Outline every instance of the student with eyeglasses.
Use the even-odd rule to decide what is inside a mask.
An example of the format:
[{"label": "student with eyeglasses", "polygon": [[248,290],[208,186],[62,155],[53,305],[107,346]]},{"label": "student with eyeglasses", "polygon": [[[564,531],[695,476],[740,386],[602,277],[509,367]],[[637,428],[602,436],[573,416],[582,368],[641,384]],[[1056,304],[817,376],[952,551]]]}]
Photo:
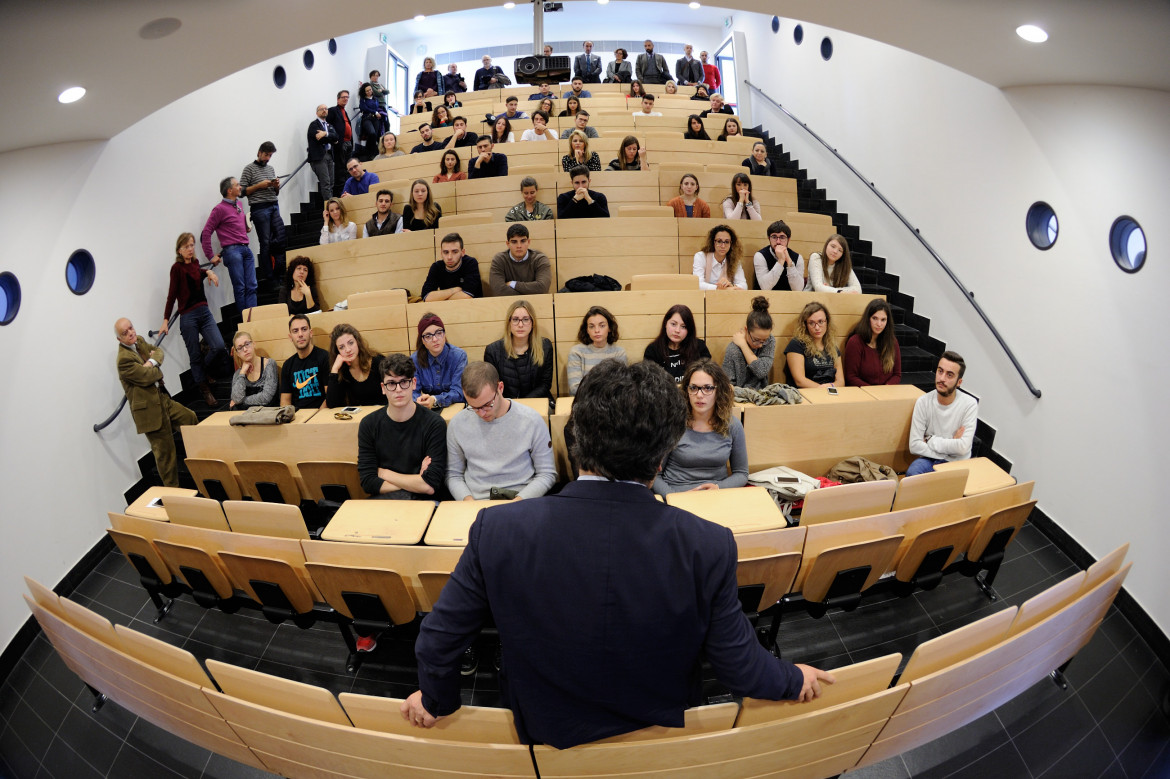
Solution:
[{"label": "student with eyeglasses", "polygon": [[385,413],[376,411],[363,417],[358,428],[358,470],[362,488],[375,498],[401,500],[434,500],[443,497],[447,462],[446,425],[440,415],[429,413],[411,398],[416,385],[414,364],[408,355],[390,354],[379,365],[379,388],[387,403]]},{"label": "student with eyeglasses", "polygon": [[412,359],[416,369],[416,385],[413,392],[413,399],[420,405],[437,412],[450,405],[464,401],[461,385],[462,376],[467,364],[467,356],[464,350],[447,342],[445,325],[441,318],[432,312],[423,313],[417,327],[418,335],[415,352]]},{"label": "student with eyeglasses", "polygon": [[768,310],[769,304],[765,296],[756,296],[751,301],[752,310],[748,314],[745,326],[736,331],[726,349],[723,364],[732,386],[761,389],[770,383],[769,378],[775,355],[775,339],[772,334],[773,322]]},{"label": "student with eyeglasses", "polygon": [[836,335],[832,325],[829,311],[820,302],[811,302],[804,307],[797,321],[793,337],[784,350],[791,385],[800,388],[814,388],[825,385],[832,386],[844,386],[843,361],[836,345]]},{"label": "student with eyeglasses", "polygon": [[229,409],[273,405],[279,384],[276,361],[257,354],[252,336],[247,331],[237,331],[233,339],[232,353],[237,362],[237,372],[233,374]]},{"label": "student with eyeglasses", "polygon": [[550,397],[554,364],[551,341],[541,336],[539,324],[532,306],[527,300],[518,300],[509,307],[505,320],[503,337],[484,348],[484,361],[494,367],[500,377],[503,394],[508,398]]},{"label": "student with eyeglasses", "polygon": [[740,487],[747,485],[748,461],[744,431],[739,419],[732,413],[733,391],[729,379],[720,366],[709,359],[693,363],[686,370],[681,387],[687,399],[687,427],[677,445],[668,456],[653,484],[653,491],[661,496],[675,492]]}]

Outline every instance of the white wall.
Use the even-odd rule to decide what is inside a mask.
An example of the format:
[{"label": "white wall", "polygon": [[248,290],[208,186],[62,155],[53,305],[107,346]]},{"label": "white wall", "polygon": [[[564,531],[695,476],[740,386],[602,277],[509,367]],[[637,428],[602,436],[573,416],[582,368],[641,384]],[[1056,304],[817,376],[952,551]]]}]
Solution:
[{"label": "white wall", "polygon": [[[136,435],[128,411],[100,435],[91,428],[113,410],[122,394],[114,368],[114,320],[129,315],[142,335],[161,324],[175,239],[181,231],[199,234],[211,208],[219,200],[218,181],[225,176],[239,174],[265,139],[279,147],[273,163],[282,175],[304,160],[307,128],[319,103],[334,104],[338,88],[356,88],[373,35],[365,33],[338,39],[338,55],[330,56],[324,44],[312,46],[317,61],[312,72],[303,69],[300,50],[250,68],[180,99],[106,142],[43,147],[0,155],[0,233],[6,237],[0,269],[14,272],[21,282],[23,302],[17,320],[0,330],[0,350],[10,379],[0,385],[0,490],[5,543],[0,548],[0,645],[6,644],[29,615],[20,595],[25,574],[53,586],[98,541],[108,524],[105,511],[125,509],[122,493],[140,478],[135,463],[149,448],[144,436]],[[89,248],[98,265],[91,293],[77,298],[65,286],[64,266],[72,250]],[[173,392],[188,360],[177,328],[165,343],[164,373]],[[281,205],[286,221],[316,181],[308,167],[282,192]],[[270,74],[277,63],[285,67],[290,77],[284,90],[274,89]],[[222,288],[211,295],[216,304],[232,299],[226,271]]]},{"label": "white wall", "polygon": [[[1013,460],[1016,478],[1034,480],[1040,507],[1097,558],[1128,540],[1135,566],[1125,586],[1164,631],[1170,630],[1170,604],[1164,597],[1163,562],[1170,553],[1170,535],[1162,527],[1170,492],[1163,474],[1161,445],[1170,431],[1161,390],[1170,378],[1170,368],[1162,356],[1170,271],[1159,251],[1170,237],[1162,217],[1170,208],[1170,152],[1164,129],[1170,125],[1170,93],[1105,87],[1030,87],[1001,91],[935,62],[874,41],[804,23],[804,45],[793,44],[791,19],[773,36],[768,17],[740,13],[734,21],[746,36],[756,83],[849,159],[909,218],[976,296],[1044,396],[1035,400],[975,313],[925,251],[856,178],[780,112],[757,97],[753,123],[763,123],[838,202],[915,299],[915,311],[931,318],[931,332],[968,359],[966,387],[981,397],[981,417],[997,429],[995,448]],[[1115,268],[1108,249],[1108,227],[1122,213],[1139,220],[1151,249],[1147,267],[1132,276]],[[1038,199],[1052,204],[1060,221],[1060,238],[1047,253],[1033,249],[1025,234],[1025,211]],[[828,33],[836,51],[828,63],[819,56],[820,39]]]}]

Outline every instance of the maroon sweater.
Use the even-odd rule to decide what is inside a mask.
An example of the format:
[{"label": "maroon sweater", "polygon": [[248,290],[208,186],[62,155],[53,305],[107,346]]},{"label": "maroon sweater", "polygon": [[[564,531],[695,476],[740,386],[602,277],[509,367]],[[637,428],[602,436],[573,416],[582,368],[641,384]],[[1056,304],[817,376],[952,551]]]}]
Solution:
[{"label": "maroon sweater", "polygon": [[895,339],[895,358],[892,370],[889,374],[883,371],[881,358],[877,350],[869,348],[857,335],[851,335],[844,348],[844,372],[846,386],[864,386],[890,384],[901,384],[901,371],[900,348]]},{"label": "maroon sweater", "polygon": [[203,279],[207,276],[207,271],[201,268],[196,260],[186,263],[177,261],[172,264],[170,271],[170,282],[163,320],[169,320],[174,305],[177,301],[179,315],[184,314],[200,306],[208,306],[203,287]]}]

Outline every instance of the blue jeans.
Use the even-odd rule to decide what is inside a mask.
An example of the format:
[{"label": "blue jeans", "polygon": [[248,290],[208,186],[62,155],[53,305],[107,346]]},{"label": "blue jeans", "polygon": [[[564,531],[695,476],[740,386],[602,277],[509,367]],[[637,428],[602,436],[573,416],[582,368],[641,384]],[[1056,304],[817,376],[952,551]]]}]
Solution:
[{"label": "blue jeans", "polygon": [[[202,305],[180,315],[180,330],[187,351],[194,380],[198,385],[206,379],[207,369],[217,364],[222,358],[225,347],[222,337],[208,306]],[[207,346],[208,350],[205,356],[200,353],[200,334]]]},{"label": "blue jeans", "polygon": [[223,248],[221,254],[224,265],[228,268],[231,278],[237,309],[241,313],[248,308],[254,308],[257,303],[257,287],[254,255],[248,246],[244,244],[235,244]]},{"label": "blue jeans", "polygon": [[936,459],[921,457],[913,461],[907,469],[906,474],[907,477],[932,472],[936,466],[948,461],[941,459]]},{"label": "blue jeans", "polygon": [[251,215],[256,231],[259,244],[259,278],[266,280],[273,277],[279,280],[283,278],[285,271],[285,226],[276,202],[252,210]]}]

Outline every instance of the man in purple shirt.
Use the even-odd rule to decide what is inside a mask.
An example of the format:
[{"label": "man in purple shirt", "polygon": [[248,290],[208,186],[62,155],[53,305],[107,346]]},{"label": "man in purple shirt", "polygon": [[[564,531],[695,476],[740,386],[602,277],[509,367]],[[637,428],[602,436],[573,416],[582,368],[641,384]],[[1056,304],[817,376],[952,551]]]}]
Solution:
[{"label": "man in purple shirt", "polygon": [[357,158],[350,158],[347,163],[347,168],[350,178],[346,180],[341,197],[365,194],[369,192],[371,186],[380,182],[379,177],[374,173],[365,171],[360,162]]},{"label": "man in purple shirt", "polygon": [[[238,202],[241,192],[238,180],[234,177],[227,177],[220,182],[221,202],[212,209],[201,235],[201,245],[206,258],[213,264],[224,262],[229,271],[238,311],[255,307],[257,286],[254,256],[249,246],[248,227],[245,215]],[[213,252],[211,240],[212,233],[218,233],[221,249],[218,255]]]}]

